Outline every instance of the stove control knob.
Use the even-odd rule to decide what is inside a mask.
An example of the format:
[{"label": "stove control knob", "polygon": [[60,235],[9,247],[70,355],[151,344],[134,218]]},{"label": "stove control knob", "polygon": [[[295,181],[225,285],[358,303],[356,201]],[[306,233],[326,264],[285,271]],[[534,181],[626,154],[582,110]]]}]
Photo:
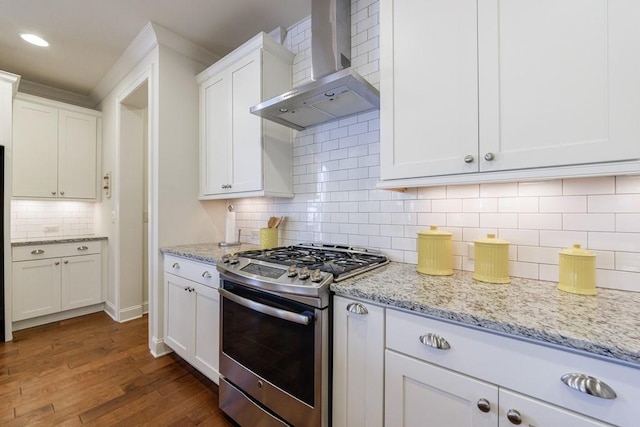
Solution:
[{"label": "stove control knob", "polygon": [[290,277],[294,277],[298,275],[298,270],[296,266],[295,265],[291,265],[288,269],[287,272],[287,276]]},{"label": "stove control knob", "polygon": [[233,265],[234,264],[238,264],[239,262],[239,258],[237,253],[232,255],[231,255],[228,262]]},{"label": "stove control knob", "polygon": [[301,268],[298,274],[299,279],[304,280],[308,279],[310,277],[310,273],[308,267],[307,268],[306,266]]},{"label": "stove control knob", "polygon": [[222,262],[225,263],[229,263],[230,255],[228,254],[226,254],[222,256]]},{"label": "stove control knob", "polygon": [[322,279],[322,275],[320,269],[315,269],[311,275],[311,281],[315,283],[320,282]]}]

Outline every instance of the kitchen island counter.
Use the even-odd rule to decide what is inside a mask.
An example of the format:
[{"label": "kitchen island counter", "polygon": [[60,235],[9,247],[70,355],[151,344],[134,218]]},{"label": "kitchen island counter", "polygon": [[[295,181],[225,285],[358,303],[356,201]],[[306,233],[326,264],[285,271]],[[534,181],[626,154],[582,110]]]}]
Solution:
[{"label": "kitchen island counter", "polygon": [[431,276],[417,273],[415,264],[392,263],[348,280],[331,284],[331,290],[338,295],[365,299],[392,307],[509,335],[583,351],[619,361],[640,365],[640,293],[628,292],[599,288],[597,296],[584,296],[565,293],[557,289],[557,283],[512,277],[512,283],[505,285],[484,283],[474,280],[471,272],[457,271],[451,276]]}]

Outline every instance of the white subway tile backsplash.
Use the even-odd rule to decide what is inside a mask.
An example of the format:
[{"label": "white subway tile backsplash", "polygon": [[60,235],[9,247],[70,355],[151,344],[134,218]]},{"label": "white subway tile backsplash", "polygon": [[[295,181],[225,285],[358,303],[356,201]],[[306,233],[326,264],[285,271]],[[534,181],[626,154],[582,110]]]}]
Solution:
[{"label": "white subway tile backsplash", "polygon": [[640,232],[640,212],[635,214],[615,214],[615,231],[620,232]]},{"label": "white subway tile backsplash", "polygon": [[640,212],[640,194],[625,194],[621,195],[596,195],[588,196],[588,211],[591,213],[636,213]]},{"label": "white subway tile backsplash", "polygon": [[615,269],[621,271],[640,272],[640,253],[634,252],[615,252]]},{"label": "white subway tile backsplash", "polygon": [[616,177],[616,194],[636,194],[640,193],[640,175],[633,176],[620,176]]},{"label": "white subway tile backsplash", "polygon": [[[473,271],[473,260],[468,259],[468,245],[492,232],[511,242],[509,252],[511,275],[558,282],[558,252],[577,242],[596,253],[598,285],[640,292],[639,249],[640,233],[640,176],[578,178],[529,182],[515,182],[410,188],[403,192],[376,189],[380,174],[380,114],[377,110],[293,133],[294,189],[297,195],[293,200],[260,198],[235,201],[242,228],[259,228],[271,215],[286,215],[288,219],[281,228],[281,244],[290,244],[312,239],[381,249],[392,261],[417,263],[416,241],[418,232],[435,225],[454,234],[454,268]],[[352,24],[353,66],[372,84],[379,87],[379,33],[377,0],[353,0],[352,5]],[[305,19],[289,30],[287,44],[296,55],[295,85],[310,79],[310,19]],[[12,212],[12,218],[42,218],[21,205]],[[21,227],[27,227],[26,220],[22,220]]]},{"label": "white subway tile backsplash", "polygon": [[567,179],[563,180],[563,195],[583,195],[606,194],[615,194],[615,177],[594,177],[592,178],[581,178]]},{"label": "white subway tile backsplash", "polygon": [[587,213],[587,196],[552,196],[550,197],[540,197],[539,202],[539,212],[544,213],[556,212],[560,213],[564,212],[583,213]]},{"label": "white subway tile backsplash", "polygon": [[[21,200],[11,200],[11,238],[69,237],[83,235],[94,235],[94,204],[86,202],[62,201],[43,201]],[[57,226],[59,231],[45,231],[45,226]]]},{"label": "white subway tile backsplash", "polygon": [[534,196],[553,196],[562,195],[562,180],[552,180],[550,181],[522,182],[518,183],[518,195],[523,197]]},{"label": "white subway tile backsplash", "polygon": [[617,251],[636,252],[640,252],[640,233],[614,233],[594,232],[590,232],[588,238],[588,244],[590,249],[595,249]]},{"label": "white subway tile backsplash", "polygon": [[518,214],[518,228],[527,229],[552,230],[562,230],[562,214],[555,214],[542,213],[538,214]]},{"label": "white subway tile backsplash", "polygon": [[583,214],[563,213],[563,230],[588,231],[615,231],[615,214]]}]

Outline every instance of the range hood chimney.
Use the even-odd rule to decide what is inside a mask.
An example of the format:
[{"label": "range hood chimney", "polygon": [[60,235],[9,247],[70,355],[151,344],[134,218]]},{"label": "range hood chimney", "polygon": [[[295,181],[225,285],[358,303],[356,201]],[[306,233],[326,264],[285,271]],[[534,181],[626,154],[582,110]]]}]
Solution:
[{"label": "range hood chimney", "polygon": [[379,108],[379,91],[349,67],[351,62],[351,19],[350,0],[311,0],[312,60],[312,81],[250,108],[251,113],[298,130]]}]

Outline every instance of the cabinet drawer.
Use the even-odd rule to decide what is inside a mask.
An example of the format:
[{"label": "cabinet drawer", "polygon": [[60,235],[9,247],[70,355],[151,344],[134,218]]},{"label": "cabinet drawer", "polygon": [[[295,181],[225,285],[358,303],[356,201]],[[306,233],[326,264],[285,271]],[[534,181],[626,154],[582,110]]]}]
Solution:
[{"label": "cabinet drawer", "polygon": [[[618,425],[630,425],[631,421],[640,419],[640,407],[635,402],[640,382],[640,368],[608,361],[581,353],[573,352],[532,341],[508,337],[413,314],[387,309],[386,340],[388,348],[471,376],[604,421]],[[602,399],[571,389],[561,381],[561,376],[571,373],[581,373],[597,378],[611,387],[618,396],[614,399]],[[423,344],[420,337],[434,334],[447,341],[449,349],[437,349]],[[432,335],[431,342],[438,342],[437,338]]]},{"label": "cabinet drawer", "polygon": [[175,275],[207,286],[216,288],[219,287],[219,276],[215,265],[202,262],[193,261],[183,258],[170,255],[164,255],[164,269],[165,271]]},{"label": "cabinet drawer", "polygon": [[63,257],[93,254],[97,254],[101,253],[101,241],[88,241],[86,242],[80,242],[53,244],[32,245],[12,247],[12,253],[13,261],[21,261]]}]

